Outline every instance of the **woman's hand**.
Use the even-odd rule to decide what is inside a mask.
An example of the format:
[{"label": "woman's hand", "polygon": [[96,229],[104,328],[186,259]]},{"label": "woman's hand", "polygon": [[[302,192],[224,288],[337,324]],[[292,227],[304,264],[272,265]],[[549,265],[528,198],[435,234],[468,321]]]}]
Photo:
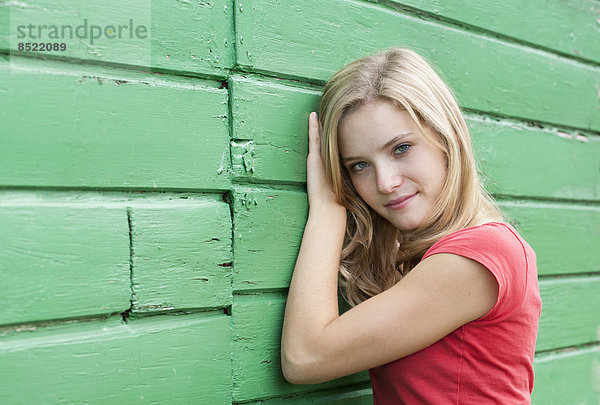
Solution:
[{"label": "woman's hand", "polygon": [[311,112],[309,119],[309,153],[307,159],[307,190],[310,209],[322,209],[343,212],[345,215],[345,208],[337,202],[337,199],[330,186],[326,176],[325,169],[321,154],[321,143],[320,128],[316,112]]}]

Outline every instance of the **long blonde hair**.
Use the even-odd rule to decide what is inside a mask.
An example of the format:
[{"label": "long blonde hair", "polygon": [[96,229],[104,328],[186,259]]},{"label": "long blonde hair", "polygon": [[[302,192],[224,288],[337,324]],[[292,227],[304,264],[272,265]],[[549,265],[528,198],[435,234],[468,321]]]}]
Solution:
[{"label": "long blonde hair", "polygon": [[[491,196],[483,189],[479,178],[468,129],[457,102],[451,91],[434,70],[421,56],[409,49],[392,48],[376,54],[359,59],[345,66],[332,77],[325,87],[321,101],[319,115],[322,128],[322,154],[327,176],[339,202],[347,208],[348,221],[339,272],[339,285],[344,299],[353,306],[393,286],[420,261],[426,250],[442,237],[457,230],[474,225],[483,218],[502,220],[502,215]],[[368,206],[357,193],[341,160],[338,145],[338,129],[343,119],[357,109],[376,100],[385,100],[408,112],[424,136],[442,149],[446,157],[447,173],[442,191],[426,221],[407,237]],[[423,126],[432,130],[435,138],[431,140]]]}]

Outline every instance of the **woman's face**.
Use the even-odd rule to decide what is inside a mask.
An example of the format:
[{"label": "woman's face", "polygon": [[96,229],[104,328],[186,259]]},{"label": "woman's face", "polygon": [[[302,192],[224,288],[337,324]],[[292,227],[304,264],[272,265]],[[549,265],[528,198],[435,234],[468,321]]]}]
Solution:
[{"label": "woman's face", "polygon": [[378,100],[361,107],[344,118],[340,125],[338,133],[341,158],[359,195],[374,211],[394,225],[403,233],[417,229],[430,214],[435,201],[441,193],[447,170],[445,157],[443,151],[431,142],[421,133],[407,111],[399,109],[389,102]]}]

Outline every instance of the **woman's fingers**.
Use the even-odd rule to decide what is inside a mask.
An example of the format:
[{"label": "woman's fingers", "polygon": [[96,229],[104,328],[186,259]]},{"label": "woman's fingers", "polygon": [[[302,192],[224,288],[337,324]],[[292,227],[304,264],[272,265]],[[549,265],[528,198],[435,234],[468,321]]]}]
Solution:
[{"label": "woman's fingers", "polygon": [[309,118],[309,153],[320,153],[320,140],[319,125],[317,116],[316,112],[311,112]]},{"label": "woman's fingers", "polygon": [[320,127],[317,114],[313,111],[309,117],[309,153],[307,159],[307,189],[310,208],[318,207],[341,212],[345,215],[345,208],[338,204],[336,197],[332,190],[326,177],[325,169],[321,153],[321,136]]}]

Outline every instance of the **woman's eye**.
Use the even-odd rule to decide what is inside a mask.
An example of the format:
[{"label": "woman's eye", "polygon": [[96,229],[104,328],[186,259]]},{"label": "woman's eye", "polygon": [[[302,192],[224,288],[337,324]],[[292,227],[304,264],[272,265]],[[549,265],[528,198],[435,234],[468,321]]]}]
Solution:
[{"label": "woman's eye", "polygon": [[394,153],[398,155],[407,152],[410,147],[410,145],[408,144],[400,144],[394,149]]},{"label": "woman's eye", "polygon": [[355,164],[354,163],[351,167],[351,170],[355,171],[359,171],[363,169],[369,165],[365,162],[359,162]]}]

